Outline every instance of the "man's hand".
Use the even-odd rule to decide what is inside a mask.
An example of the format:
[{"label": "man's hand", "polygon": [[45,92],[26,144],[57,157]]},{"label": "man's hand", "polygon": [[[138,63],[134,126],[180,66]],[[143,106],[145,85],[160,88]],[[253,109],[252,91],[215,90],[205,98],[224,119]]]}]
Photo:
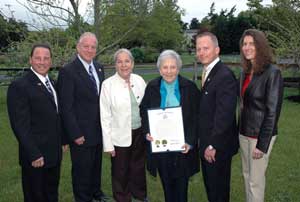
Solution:
[{"label": "man's hand", "polygon": [[82,145],[85,141],[85,140],[84,136],[82,136],[78,138],[73,141],[78,145]]},{"label": "man's hand", "polygon": [[41,157],[40,158],[34,161],[32,161],[32,166],[35,168],[43,167],[44,165],[44,159],[45,158]]},{"label": "man's hand", "polygon": [[210,163],[212,163],[216,161],[215,157],[216,153],[216,149],[210,149],[209,146],[205,149],[204,156],[207,162],[208,161]]}]

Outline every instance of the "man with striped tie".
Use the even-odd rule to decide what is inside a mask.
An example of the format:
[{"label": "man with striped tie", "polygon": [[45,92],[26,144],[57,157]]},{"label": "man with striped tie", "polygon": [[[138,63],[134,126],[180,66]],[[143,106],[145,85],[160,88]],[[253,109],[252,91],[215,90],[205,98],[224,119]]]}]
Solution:
[{"label": "man with striped tie", "polygon": [[58,91],[62,114],[63,123],[69,143],[70,147],[72,166],[72,181],[74,198],[76,202],[82,202],[103,201],[105,197],[101,189],[101,175],[102,153],[102,135],[100,123],[99,94],[100,94],[101,84],[104,79],[103,67],[93,59],[96,57],[97,39],[93,33],[87,32],[81,35],[76,46],[77,52],[75,59],[60,69],[58,79]]},{"label": "man with striped tie", "polygon": [[25,75],[11,83],[8,89],[7,96],[8,113],[12,129],[19,143],[19,162],[21,166],[22,178],[22,185],[24,197],[24,201],[29,202],[39,202],[43,201],[54,202],[58,202],[58,190],[62,150],[62,132],[56,91],[53,83],[49,77],[48,72],[51,66],[51,48],[46,44],[35,44],[32,49],[30,59],[31,68]]}]

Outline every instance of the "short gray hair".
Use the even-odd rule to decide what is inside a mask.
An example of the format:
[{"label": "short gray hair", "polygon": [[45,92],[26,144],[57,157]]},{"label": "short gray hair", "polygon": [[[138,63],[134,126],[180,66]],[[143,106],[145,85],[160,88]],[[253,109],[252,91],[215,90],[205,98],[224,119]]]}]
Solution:
[{"label": "short gray hair", "polygon": [[157,67],[159,70],[161,66],[164,61],[169,58],[175,59],[176,61],[177,68],[180,69],[182,66],[182,62],[181,58],[178,53],[173,50],[166,50],[162,52],[159,56],[157,60]]},{"label": "short gray hair", "polygon": [[130,57],[130,58],[132,62],[134,62],[134,58],[131,52],[129,52],[131,51],[125,48],[120,48],[122,49],[117,50],[114,55],[114,59],[113,57],[115,64],[117,60],[117,57],[120,55],[118,54],[125,53]]},{"label": "short gray hair", "polygon": [[84,32],[80,37],[77,43],[78,44],[82,42],[83,38],[90,37],[92,37],[96,39],[96,44],[98,44],[98,42],[97,38],[95,34],[91,32]]}]

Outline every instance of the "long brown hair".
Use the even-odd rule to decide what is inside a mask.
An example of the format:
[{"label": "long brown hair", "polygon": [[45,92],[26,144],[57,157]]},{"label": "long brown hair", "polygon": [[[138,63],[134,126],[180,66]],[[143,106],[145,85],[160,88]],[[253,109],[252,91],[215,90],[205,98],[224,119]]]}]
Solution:
[{"label": "long brown hair", "polygon": [[[272,58],[273,56],[271,48],[265,35],[263,32],[256,29],[247,29],[249,30],[245,30],[240,40],[240,51],[242,66],[244,70],[246,73],[250,73],[251,69],[255,73],[259,73],[264,71],[268,64],[272,63]],[[255,49],[256,51],[255,62],[252,64],[249,59],[248,61],[245,57],[242,50],[244,38],[247,36],[249,36],[253,37]]]}]

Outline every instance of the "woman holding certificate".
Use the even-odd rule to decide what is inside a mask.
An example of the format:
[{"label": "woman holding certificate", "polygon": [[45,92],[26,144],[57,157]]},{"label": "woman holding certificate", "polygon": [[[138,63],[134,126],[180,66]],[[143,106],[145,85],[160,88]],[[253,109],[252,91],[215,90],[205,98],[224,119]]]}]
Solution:
[{"label": "woman holding certificate", "polygon": [[131,202],[133,197],[139,201],[147,201],[146,196],[146,184],[145,167],[146,149],[144,135],[143,137],[141,126],[141,121],[139,109],[139,105],[144,95],[144,92],[146,85],[142,77],[132,73],[134,62],[131,52],[126,49],[119,49],[114,56],[116,71],[114,75],[105,80],[102,84],[100,99],[100,110],[103,139],[103,146],[104,152],[108,152],[111,156],[112,189],[114,198],[116,202]]},{"label": "woman holding certificate", "polygon": [[[165,201],[168,202],[187,202],[188,185],[189,177],[198,172],[199,170],[199,161],[197,149],[197,123],[196,125],[199,99],[199,92],[195,84],[191,81],[179,75],[182,64],[180,56],[174,50],[166,50],[161,53],[157,62],[157,66],[161,76],[149,82],[146,88],[144,97],[140,106],[141,111],[143,131],[148,141],[147,148],[147,170],[155,177],[158,171],[163,186]],[[157,108],[163,110],[171,107],[181,107],[182,111],[181,117],[182,116],[184,139],[185,140],[181,147],[181,151],[173,152],[153,152],[151,144],[163,147],[167,144],[167,140],[161,141],[155,139],[153,134],[150,133],[149,116],[149,110]],[[176,128],[176,125],[172,125],[172,122],[163,122],[162,120],[161,125],[156,127],[161,129],[159,131],[154,129],[155,133],[159,133],[167,128]]]}]

